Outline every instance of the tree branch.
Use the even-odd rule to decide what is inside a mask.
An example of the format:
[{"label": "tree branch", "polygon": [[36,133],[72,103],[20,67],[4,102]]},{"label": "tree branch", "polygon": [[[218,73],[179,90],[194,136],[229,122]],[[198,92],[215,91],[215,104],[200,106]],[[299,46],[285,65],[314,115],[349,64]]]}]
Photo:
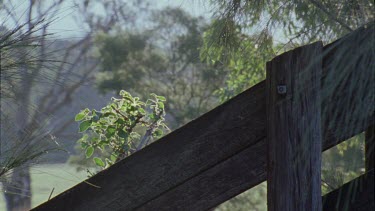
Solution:
[{"label": "tree branch", "polygon": [[318,1],[314,0],[309,0],[311,3],[323,12],[330,18],[341,25],[343,27],[349,31],[350,32],[354,31],[352,30],[354,29],[352,29],[343,21],[339,19],[331,12],[327,10],[323,4]]}]

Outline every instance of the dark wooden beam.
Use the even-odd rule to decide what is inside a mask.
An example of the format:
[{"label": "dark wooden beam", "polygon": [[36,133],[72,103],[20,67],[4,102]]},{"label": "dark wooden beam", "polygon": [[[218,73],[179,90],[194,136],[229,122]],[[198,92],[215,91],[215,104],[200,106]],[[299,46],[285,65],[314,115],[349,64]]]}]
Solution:
[{"label": "dark wooden beam", "polygon": [[[142,150],[70,189],[39,206],[34,210],[131,210],[148,206],[152,209],[162,210],[165,205],[172,209],[178,207],[185,209],[204,210],[217,205],[265,180],[266,176],[265,160],[267,156],[264,152],[266,131],[265,100],[265,83],[261,82],[255,86],[161,139]],[[365,130],[373,118],[373,112],[363,105],[362,101],[357,101],[357,106],[363,110],[363,114],[358,116],[349,115],[349,122],[343,124],[333,117],[331,121],[327,118],[322,120],[324,141],[323,146],[325,150]],[[357,45],[353,40],[345,38],[325,48],[325,54],[323,60],[323,73],[333,72],[340,75],[340,71],[330,65],[331,57],[338,57],[341,53],[340,49],[347,45]],[[322,112],[340,112],[346,117],[351,111],[351,107],[331,106],[331,99],[352,98],[345,93],[337,92],[331,92],[323,98]],[[368,27],[354,33],[366,34],[373,33],[373,28]],[[323,90],[331,77],[323,77]],[[345,126],[354,128],[347,131],[339,129]],[[210,187],[209,189],[198,189],[203,186]],[[174,197],[172,193],[181,194]],[[369,52],[359,52],[365,55]],[[361,100],[369,101],[365,98]],[[233,167],[228,165],[238,165]],[[168,203],[158,203],[159,201]]]},{"label": "dark wooden beam", "polygon": [[267,105],[267,202],[269,211],[277,211],[281,210],[296,211],[304,210],[309,211],[322,210],[321,185],[322,134],[321,129],[321,100],[320,95],[322,68],[322,56],[323,46],[322,42],[317,42],[312,44],[300,47],[279,56],[267,63],[267,77],[266,81]]},{"label": "dark wooden beam", "polygon": [[375,210],[374,195],[374,169],[361,176],[343,185],[342,187],[327,194],[323,198],[323,211],[371,211]]},{"label": "dark wooden beam", "polygon": [[[363,122],[367,117],[371,116],[369,123],[373,124],[373,118],[375,106],[374,97],[375,93],[375,76],[374,72],[375,68],[375,23],[371,22],[344,37],[324,47],[323,64],[322,92],[321,94],[323,102],[322,107],[322,116],[323,126],[328,127],[326,136],[330,134],[334,137],[342,132],[353,135],[357,135],[359,130],[362,132],[366,130],[363,126]],[[338,143],[332,142],[332,146]]]},{"label": "dark wooden beam", "polygon": [[203,172],[178,186],[171,189],[154,199],[138,207],[134,210],[153,210],[157,207],[157,210],[208,210],[246,190],[266,180],[266,150],[267,148],[265,139],[262,140],[249,147],[214,167]]},{"label": "dark wooden beam", "polygon": [[[171,189],[154,199],[139,207],[139,210],[151,210],[156,207],[162,210],[184,209],[187,210],[207,210],[266,180],[266,158],[264,155],[266,152],[266,139],[264,137],[237,154],[227,160],[189,180],[178,186]],[[361,104],[369,100],[373,100],[372,96],[363,97],[363,101],[358,101],[360,106],[366,114],[367,118],[363,115],[355,116],[351,115],[347,116],[354,121],[348,123],[354,129],[340,132],[339,128],[334,127],[335,123],[332,119],[331,123],[328,119],[322,121],[324,131],[323,150],[326,150],[339,143],[365,130],[373,121],[372,111],[367,108],[372,108],[373,103],[365,104]],[[323,70],[324,76],[329,72],[333,71],[339,75],[342,70],[333,68],[332,61],[336,54],[341,55],[340,49],[348,50],[342,46],[350,42],[351,53],[356,53],[360,56],[364,54],[369,54],[369,57],[374,56],[370,49],[363,52],[359,49],[367,42],[361,42],[362,44],[357,46],[354,40],[358,34],[373,39],[370,35],[374,33],[374,28],[368,27],[368,29],[363,28],[359,29],[356,33],[344,38],[324,47]],[[346,107],[342,110],[338,107],[328,106],[327,104],[332,103],[332,99],[344,99],[351,101],[351,95],[347,95],[347,92],[331,92],[331,87],[329,87],[329,77],[323,77],[326,86],[322,87],[323,91],[328,88],[331,95],[323,98],[322,110],[327,110],[327,107],[331,109],[330,113],[338,112],[345,114],[351,114],[350,108]],[[373,59],[371,64],[361,64],[365,72],[371,74],[373,69],[365,67],[373,66]],[[259,86],[265,86],[262,82]]]},{"label": "dark wooden beam", "polygon": [[265,137],[265,113],[264,82],[246,91],[235,98],[207,113],[195,120],[167,135],[158,141],[150,145],[131,156],[100,172],[85,182],[81,183],[59,195],[35,209],[36,210],[131,210],[160,195],[172,188],[177,186],[226,160],[235,154],[254,144]]}]

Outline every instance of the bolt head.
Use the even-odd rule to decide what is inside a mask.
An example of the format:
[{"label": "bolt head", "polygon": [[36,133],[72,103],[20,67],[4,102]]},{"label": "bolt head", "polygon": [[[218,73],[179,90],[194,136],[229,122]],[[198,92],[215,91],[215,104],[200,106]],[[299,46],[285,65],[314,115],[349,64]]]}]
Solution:
[{"label": "bolt head", "polygon": [[286,94],[287,90],[287,89],[286,85],[278,85],[277,88],[277,93],[280,94]]}]

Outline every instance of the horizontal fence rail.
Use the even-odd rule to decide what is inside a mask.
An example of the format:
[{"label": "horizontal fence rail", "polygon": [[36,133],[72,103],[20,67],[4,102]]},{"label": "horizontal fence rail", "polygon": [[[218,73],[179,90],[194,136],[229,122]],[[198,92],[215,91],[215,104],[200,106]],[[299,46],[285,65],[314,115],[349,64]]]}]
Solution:
[{"label": "horizontal fence rail", "polygon": [[[205,210],[215,206],[244,191],[266,180],[266,101],[265,82],[263,81],[246,91],[173,132],[138,152],[46,202],[34,210],[178,210]],[[374,102],[373,95],[364,94],[363,89],[351,90],[349,85],[344,85],[351,79],[356,79],[364,83],[372,78],[363,76],[373,74],[374,60],[374,52],[373,47],[369,47],[369,41],[373,44],[374,34],[374,24],[370,24],[324,47],[323,56],[322,96],[322,119],[323,151],[365,130],[373,120],[374,108],[368,104]],[[362,55],[360,64],[340,66],[336,64],[347,62],[341,58],[350,55]],[[362,110],[361,115],[352,115],[353,107],[347,105],[348,101],[357,110]],[[332,80],[339,80],[342,86],[331,88]],[[344,71],[354,72],[344,77],[340,77]]]},{"label": "horizontal fence rail", "polygon": [[323,197],[323,211],[366,211],[366,210],[370,211],[375,209],[374,194],[374,170],[372,170],[345,184],[341,187],[329,193]]}]

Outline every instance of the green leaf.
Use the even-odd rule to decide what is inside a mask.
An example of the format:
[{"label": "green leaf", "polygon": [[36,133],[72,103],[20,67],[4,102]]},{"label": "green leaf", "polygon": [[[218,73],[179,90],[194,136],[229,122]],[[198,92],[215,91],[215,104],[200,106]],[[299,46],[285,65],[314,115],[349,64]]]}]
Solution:
[{"label": "green leaf", "polygon": [[96,143],[100,141],[99,138],[100,137],[92,137],[90,141],[92,143]]},{"label": "green leaf", "polygon": [[130,93],[126,92],[125,90],[121,90],[119,94],[121,95],[119,96],[122,96],[124,98],[131,98],[131,97]]},{"label": "green leaf", "polygon": [[81,141],[81,148],[84,149],[88,146],[88,143],[85,141]]},{"label": "green leaf", "polygon": [[110,158],[112,162],[115,162],[117,160],[117,156],[116,156],[112,154],[111,154]]},{"label": "green leaf", "polygon": [[103,117],[107,117],[111,115],[114,116],[116,116],[116,114],[112,112],[107,112],[105,113],[104,113]]},{"label": "green leaf", "polygon": [[119,124],[121,125],[125,123],[124,119],[122,118],[117,119],[114,123]]},{"label": "green leaf", "polygon": [[87,115],[85,113],[81,112],[79,113],[75,116],[75,121],[81,121],[83,119],[85,119],[83,118]]},{"label": "green leaf", "polygon": [[120,130],[118,132],[118,136],[126,140],[128,137],[128,133],[124,132],[126,131]]},{"label": "green leaf", "polygon": [[118,108],[120,108],[121,109],[124,104],[124,100],[120,100],[118,103]]},{"label": "green leaf", "polygon": [[102,160],[101,158],[95,157],[93,159],[96,165],[103,167],[105,166],[105,164]]},{"label": "green leaf", "polygon": [[166,101],[166,98],[162,96],[157,96],[156,98],[161,101]]},{"label": "green leaf", "polygon": [[99,143],[99,146],[102,151],[104,151],[106,146],[109,144],[103,141]]},{"label": "green leaf", "polygon": [[87,120],[82,122],[81,122],[79,126],[79,132],[83,132],[87,130],[91,125],[92,124],[91,120]]},{"label": "green leaf", "polygon": [[154,136],[159,138],[160,137],[163,135],[163,131],[160,129],[156,129],[153,134]]},{"label": "green leaf", "polygon": [[160,109],[164,109],[164,103],[160,102],[158,102],[158,106]]},{"label": "green leaf", "polygon": [[139,108],[138,110],[140,114],[145,115],[146,113],[146,112],[143,108]]},{"label": "green leaf", "polygon": [[93,154],[94,152],[94,148],[91,146],[90,146],[86,149],[86,153],[84,154],[86,154],[86,158],[90,158]]},{"label": "green leaf", "polygon": [[107,131],[108,135],[112,136],[116,131],[116,127],[110,126],[107,128]]},{"label": "green leaf", "polygon": [[150,113],[152,114],[149,114],[149,118],[152,120],[155,120],[156,118],[155,114],[154,113]]}]

